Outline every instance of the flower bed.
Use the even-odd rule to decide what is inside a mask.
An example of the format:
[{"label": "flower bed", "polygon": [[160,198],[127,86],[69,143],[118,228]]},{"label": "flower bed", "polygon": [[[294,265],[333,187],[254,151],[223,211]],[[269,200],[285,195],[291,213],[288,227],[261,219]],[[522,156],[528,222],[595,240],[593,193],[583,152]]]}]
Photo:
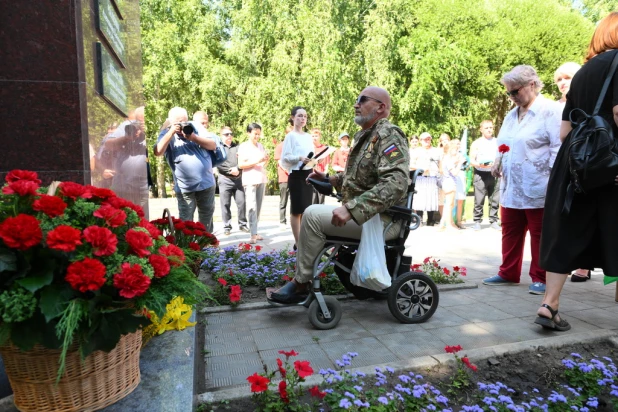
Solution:
[{"label": "flower bed", "polygon": [[[350,371],[357,353],[349,352],[336,361],[337,369],[319,370],[323,383],[307,389],[298,385],[315,372],[307,361],[297,360],[292,363],[291,359],[300,355],[294,351],[279,351],[286,359],[277,359],[278,369],[248,377],[251,400],[233,401],[223,407],[207,405],[212,410],[298,411],[339,410],[384,412],[389,411],[535,411],[563,412],[570,411],[607,411],[618,410],[618,369],[613,359],[616,348],[607,343],[597,343],[579,353],[571,352],[572,348],[557,348],[507,355],[494,360],[494,366],[476,366],[465,356],[458,356],[464,350],[458,345],[445,347],[445,351],[455,356],[455,366],[439,366],[437,370],[396,372],[391,368],[375,368],[374,375]],[[500,380],[487,381],[487,377]]]},{"label": "flower bed", "polygon": [[[220,305],[245,303],[243,289],[254,287],[261,291],[268,287],[277,287],[292,279],[295,273],[296,253],[286,249],[263,253],[260,246],[253,246],[242,242],[238,246],[229,246],[222,249],[210,247],[205,249],[206,257],[202,267],[210,276],[215,298]],[[347,293],[334,272],[334,267],[332,265],[327,267],[321,275],[323,293],[328,294],[343,294]]]}]

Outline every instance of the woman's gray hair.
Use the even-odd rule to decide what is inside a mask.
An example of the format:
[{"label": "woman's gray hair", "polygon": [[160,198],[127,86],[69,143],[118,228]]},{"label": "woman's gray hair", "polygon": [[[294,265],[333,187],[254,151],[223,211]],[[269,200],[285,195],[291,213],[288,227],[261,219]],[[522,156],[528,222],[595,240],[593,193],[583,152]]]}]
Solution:
[{"label": "woman's gray hair", "polygon": [[530,82],[534,82],[536,91],[538,92],[543,88],[543,84],[538,75],[536,71],[532,66],[526,65],[518,65],[508,72],[509,73],[504,74],[500,81],[504,85],[508,84],[511,85],[517,85],[524,86]]}]

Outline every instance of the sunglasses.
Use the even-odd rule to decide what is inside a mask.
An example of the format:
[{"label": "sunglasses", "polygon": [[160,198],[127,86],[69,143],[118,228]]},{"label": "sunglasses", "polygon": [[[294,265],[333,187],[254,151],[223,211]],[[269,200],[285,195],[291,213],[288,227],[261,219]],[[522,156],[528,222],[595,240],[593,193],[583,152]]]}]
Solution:
[{"label": "sunglasses", "polygon": [[360,95],[356,101],[356,105],[361,105],[367,101],[369,100],[373,100],[381,104],[385,104],[383,102],[379,100],[369,96],[364,95]]},{"label": "sunglasses", "polygon": [[224,133],[221,135],[226,136],[233,136],[233,133]]},{"label": "sunglasses", "polygon": [[507,91],[505,92],[507,96],[512,97],[513,97],[517,96],[520,90],[527,86],[528,85],[524,85],[517,89],[511,91]]}]

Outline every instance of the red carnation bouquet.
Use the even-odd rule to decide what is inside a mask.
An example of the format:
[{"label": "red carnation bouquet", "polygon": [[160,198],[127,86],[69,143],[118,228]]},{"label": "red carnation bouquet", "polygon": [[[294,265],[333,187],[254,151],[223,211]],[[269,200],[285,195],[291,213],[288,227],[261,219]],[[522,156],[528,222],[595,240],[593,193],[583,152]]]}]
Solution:
[{"label": "red carnation bouquet", "polygon": [[35,171],[12,170],[6,177],[0,198],[0,347],[10,343],[24,350],[32,349],[36,343],[52,349],[63,349],[58,377],[62,374],[63,360],[67,350],[74,341],[79,343],[83,357],[96,350],[109,351],[114,348],[122,335],[133,332],[151,323],[143,314],[153,310],[160,318],[165,314],[167,303],[180,295],[189,306],[203,300],[209,292],[187,266],[185,254],[181,248],[167,241],[160,230],[153,224],[145,220],[142,208],[116,195],[112,190],[68,182],[60,183],[55,191],[42,187]]}]

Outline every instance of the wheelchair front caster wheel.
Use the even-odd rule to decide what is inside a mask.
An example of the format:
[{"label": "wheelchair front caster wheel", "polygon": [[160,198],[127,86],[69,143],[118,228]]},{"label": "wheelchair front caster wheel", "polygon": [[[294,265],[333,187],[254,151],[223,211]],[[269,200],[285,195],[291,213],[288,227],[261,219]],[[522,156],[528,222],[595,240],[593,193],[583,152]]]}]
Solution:
[{"label": "wheelchair front caster wheel", "polygon": [[421,323],[431,318],[438,306],[439,300],[439,291],[434,281],[428,276],[421,272],[409,272],[398,276],[389,289],[388,306],[391,314],[401,322],[409,324],[414,323]]},{"label": "wheelchair front caster wheel", "polygon": [[340,320],[342,315],[342,310],[341,303],[335,298],[331,296],[324,296],[325,303],[330,313],[330,318],[326,318],[322,312],[318,301],[315,298],[310,305],[308,311],[309,320],[316,329],[325,330],[331,329],[336,327]]}]

